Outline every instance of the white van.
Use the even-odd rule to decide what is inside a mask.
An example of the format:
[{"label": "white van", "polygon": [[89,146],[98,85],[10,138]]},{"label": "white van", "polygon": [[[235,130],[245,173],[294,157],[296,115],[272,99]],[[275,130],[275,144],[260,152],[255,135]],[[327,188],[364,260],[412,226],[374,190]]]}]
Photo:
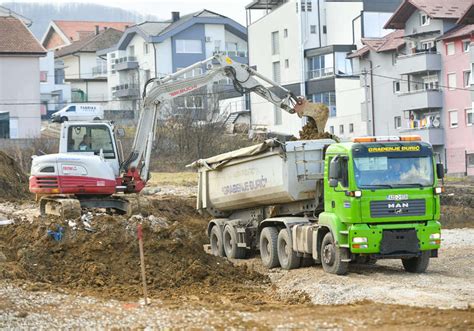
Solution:
[{"label": "white van", "polygon": [[93,104],[71,104],[52,114],[51,117],[52,122],[57,122],[61,123],[65,121],[87,121],[100,120],[104,119],[104,111],[102,106]]}]

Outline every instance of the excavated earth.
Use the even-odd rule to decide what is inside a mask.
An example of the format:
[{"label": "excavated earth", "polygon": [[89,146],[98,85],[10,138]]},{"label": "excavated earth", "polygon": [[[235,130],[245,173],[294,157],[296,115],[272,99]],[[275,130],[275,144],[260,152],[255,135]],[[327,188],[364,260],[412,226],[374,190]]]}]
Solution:
[{"label": "excavated earth", "polygon": [[13,159],[8,155],[1,151],[0,152],[0,200],[6,200],[26,198],[31,195],[28,190],[28,178],[23,172]]}]

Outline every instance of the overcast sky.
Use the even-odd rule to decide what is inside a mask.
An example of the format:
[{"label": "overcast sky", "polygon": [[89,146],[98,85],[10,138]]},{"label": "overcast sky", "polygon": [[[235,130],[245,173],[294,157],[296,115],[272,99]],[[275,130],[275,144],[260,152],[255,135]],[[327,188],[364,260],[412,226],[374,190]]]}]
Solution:
[{"label": "overcast sky", "polygon": [[245,26],[246,22],[245,6],[253,0],[171,0],[38,0],[34,1],[20,0],[9,0],[15,2],[60,3],[75,2],[92,3],[103,5],[118,7],[129,10],[135,10],[142,14],[151,14],[166,19],[171,17],[170,11],[178,11],[184,14],[196,11],[205,8],[231,18]]}]

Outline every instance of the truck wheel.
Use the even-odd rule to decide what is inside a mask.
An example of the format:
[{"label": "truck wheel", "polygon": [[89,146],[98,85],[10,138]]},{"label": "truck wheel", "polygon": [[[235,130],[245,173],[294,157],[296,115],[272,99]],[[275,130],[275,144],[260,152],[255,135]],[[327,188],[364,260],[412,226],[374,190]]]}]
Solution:
[{"label": "truck wheel", "polygon": [[402,259],[402,263],[404,268],[407,272],[416,273],[424,273],[429,265],[429,261],[431,253],[430,251],[422,251],[420,256],[406,259]]},{"label": "truck wheel", "polygon": [[260,235],[260,254],[263,265],[268,268],[274,268],[279,266],[279,262],[277,248],[278,230],[274,227],[265,227],[262,231]]},{"label": "truck wheel", "polygon": [[98,117],[96,117],[92,120],[97,121],[101,119]]},{"label": "truck wheel", "polygon": [[324,237],[322,242],[321,249],[321,258],[322,264],[324,271],[333,274],[341,275],[346,274],[348,270],[349,262],[342,262],[342,256],[341,249],[335,245],[334,239],[332,233],[328,232]]},{"label": "truck wheel", "polygon": [[311,257],[304,257],[306,258],[302,258],[301,263],[301,267],[310,267],[314,265],[315,263],[314,259]]},{"label": "truck wheel", "polygon": [[61,123],[68,121],[68,117],[64,116],[62,117],[61,118]]},{"label": "truck wheel", "polygon": [[284,228],[279,232],[278,239],[278,257],[280,264],[282,268],[288,270],[298,268],[301,264],[301,257],[298,257],[296,252],[293,251],[290,232],[288,229]]},{"label": "truck wheel", "polygon": [[246,248],[238,247],[238,236],[235,227],[230,225],[226,225],[224,229],[223,236],[223,245],[225,253],[228,258],[239,259],[243,259],[246,254]]},{"label": "truck wheel", "polygon": [[218,225],[214,225],[211,230],[209,238],[210,238],[211,251],[212,255],[223,257],[225,256],[224,248],[222,242],[223,242],[222,237],[222,233],[219,226]]}]

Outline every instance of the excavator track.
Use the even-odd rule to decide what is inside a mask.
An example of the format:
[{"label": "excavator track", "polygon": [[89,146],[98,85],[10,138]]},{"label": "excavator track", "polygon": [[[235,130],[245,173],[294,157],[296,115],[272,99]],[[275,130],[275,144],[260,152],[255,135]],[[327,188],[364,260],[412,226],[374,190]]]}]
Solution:
[{"label": "excavator track", "polygon": [[72,219],[77,218],[81,216],[81,206],[80,202],[77,198],[73,197],[63,196],[50,196],[46,197],[42,197],[40,200],[40,212],[42,216],[49,215],[57,216],[63,219]]}]

